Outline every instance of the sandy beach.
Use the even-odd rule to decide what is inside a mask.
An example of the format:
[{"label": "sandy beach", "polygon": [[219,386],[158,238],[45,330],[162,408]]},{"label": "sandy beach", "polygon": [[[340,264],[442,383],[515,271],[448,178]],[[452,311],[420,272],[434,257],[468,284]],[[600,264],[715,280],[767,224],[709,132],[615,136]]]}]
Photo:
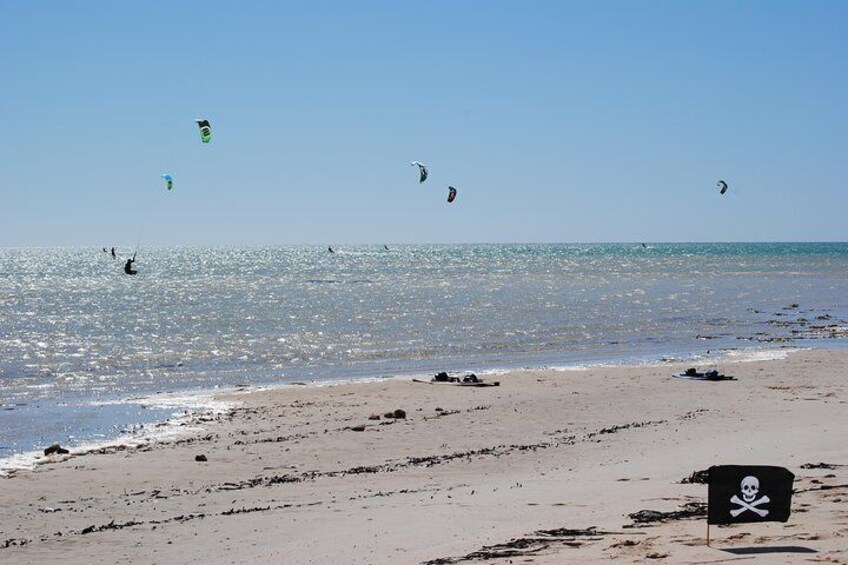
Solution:
[{"label": "sandy beach", "polygon": [[[848,563],[848,459],[845,372],[848,350],[795,351],[778,360],[721,362],[719,369],[738,380],[717,382],[684,381],[670,376],[688,365],[672,363],[638,367],[596,367],[584,370],[519,371],[488,378],[501,382],[499,387],[478,388],[423,384],[401,379],[326,387],[297,386],[232,394],[239,407],[225,414],[197,419],[203,430],[178,440],[92,453],[53,456],[35,468],[0,479],[0,560],[4,563],[526,563],[663,562]],[[797,475],[790,521],[711,528],[712,547],[705,546],[707,486],[683,479],[716,464],[758,464],[784,466]]]}]

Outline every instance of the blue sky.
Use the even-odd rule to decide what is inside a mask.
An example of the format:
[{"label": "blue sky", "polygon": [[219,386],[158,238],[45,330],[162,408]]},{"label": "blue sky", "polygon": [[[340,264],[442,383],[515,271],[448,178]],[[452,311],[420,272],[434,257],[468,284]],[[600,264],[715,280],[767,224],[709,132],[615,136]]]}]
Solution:
[{"label": "blue sky", "polygon": [[[248,245],[432,242],[777,241],[848,239],[848,34],[848,2],[783,2],[538,2],[19,2],[0,0],[0,246],[119,245]],[[213,123],[213,143],[201,145],[194,119],[203,115]],[[431,179],[419,186],[412,159],[429,164]],[[166,192],[160,176],[167,171],[175,177],[175,190]],[[448,184],[460,189],[455,204],[445,203]],[[714,183],[726,178],[731,189],[721,198]]]}]

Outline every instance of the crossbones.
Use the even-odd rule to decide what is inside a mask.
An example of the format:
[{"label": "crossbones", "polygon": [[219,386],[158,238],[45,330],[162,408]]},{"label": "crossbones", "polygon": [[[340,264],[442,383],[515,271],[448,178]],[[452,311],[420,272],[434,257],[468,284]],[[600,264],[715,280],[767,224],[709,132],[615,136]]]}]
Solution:
[{"label": "crossbones", "polygon": [[765,517],[769,512],[768,510],[756,508],[758,506],[770,502],[769,496],[764,496],[750,503],[746,502],[734,495],[729,502],[739,505],[739,508],[730,510],[731,517],[736,517],[744,511],[749,510],[757,514],[761,517]]}]

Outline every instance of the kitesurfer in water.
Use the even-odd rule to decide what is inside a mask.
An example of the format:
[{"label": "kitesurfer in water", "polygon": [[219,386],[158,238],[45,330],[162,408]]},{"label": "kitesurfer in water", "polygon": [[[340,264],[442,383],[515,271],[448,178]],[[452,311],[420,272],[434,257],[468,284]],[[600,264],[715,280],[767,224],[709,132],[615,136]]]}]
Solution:
[{"label": "kitesurfer in water", "polygon": [[124,269],[125,273],[129,275],[135,275],[137,274],[137,270],[133,269],[132,266],[135,260],[134,258],[129,258],[126,263]]}]

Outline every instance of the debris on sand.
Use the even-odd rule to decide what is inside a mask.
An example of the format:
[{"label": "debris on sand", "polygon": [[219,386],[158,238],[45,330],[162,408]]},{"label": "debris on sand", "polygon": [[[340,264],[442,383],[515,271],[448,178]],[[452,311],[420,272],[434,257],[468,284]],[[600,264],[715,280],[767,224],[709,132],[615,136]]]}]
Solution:
[{"label": "debris on sand", "polygon": [[584,529],[577,529],[561,528],[535,531],[532,536],[516,538],[504,543],[486,546],[481,549],[460,557],[437,558],[426,562],[422,565],[451,565],[469,561],[483,561],[519,557],[529,557],[551,547],[562,547],[579,548],[588,542],[600,540],[604,536],[620,532],[613,532],[599,531],[595,526]]},{"label": "debris on sand", "polygon": [[55,454],[63,455],[64,454],[68,454],[69,450],[61,447],[60,444],[56,443],[57,444],[53,444],[44,450],[44,455],[49,456]]},{"label": "debris on sand", "polygon": [[837,467],[846,466],[844,465],[832,464],[828,463],[821,462],[817,463],[809,463],[800,465],[800,468],[805,469],[826,469],[831,470]]},{"label": "debris on sand", "polygon": [[633,520],[634,524],[623,527],[634,527],[652,525],[658,523],[662,523],[673,520],[677,520],[699,518],[707,517],[707,507],[706,503],[700,502],[688,502],[681,506],[681,509],[673,511],[665,512],[654,510],[643,510],[627,515]]},{"label": "debris on sand", "polygon": [[709,470],[707,469],[705,470],[695,471],[687,477],[686,477],[681,480],[681,484],[709,484]]}]

